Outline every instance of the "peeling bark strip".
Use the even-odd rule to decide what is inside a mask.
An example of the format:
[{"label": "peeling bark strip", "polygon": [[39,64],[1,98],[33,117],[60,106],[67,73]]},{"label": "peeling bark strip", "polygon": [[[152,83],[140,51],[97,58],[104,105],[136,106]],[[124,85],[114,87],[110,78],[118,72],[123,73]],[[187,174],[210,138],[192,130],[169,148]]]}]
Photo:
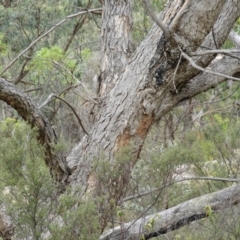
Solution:
[{"label": "peeling bark strip", "polygon": [[[141,218],[136,221],[127,223],[108,231],[100,237],[100,240],[122,240],[124,235],[124,239],[132,240],[141,239],[142,236],[146,240],[177,229],[181,227],[199,219],[207,217],[206,206],[210,206],[213,214],[219,211],[240,203],[240,185],[236,185],[219,191],[195,198],[163,211],[148,216],[144,218]],[[154,223],[151,230],[147,229],[145,226],[154,219]]]},{"label": "peeling bark strip", "polygon": [[53,145],[56,141],[55,135],[52,128],[50,124],[38,108],[34,105],[32,101],[27,94],[16,88],[16,86],[12,84],[1,78],[0,79],[0,99],[4,101],[18,112],[23,119],[27,122],[33,127],[37,127],[39,130],[39,134],[38,139],[44,147],[45,151],[45,160],[50,169],[50,171],[54,178],[58,182],[63,182],[67,179],[68,171],[66,165],[64,162],[65,160],[61,158],[54,153]]}]

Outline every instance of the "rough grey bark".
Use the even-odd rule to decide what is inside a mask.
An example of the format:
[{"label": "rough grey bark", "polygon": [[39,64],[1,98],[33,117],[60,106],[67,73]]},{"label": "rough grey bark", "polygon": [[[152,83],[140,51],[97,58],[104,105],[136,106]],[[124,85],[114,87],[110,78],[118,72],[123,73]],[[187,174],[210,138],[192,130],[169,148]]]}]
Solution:
[{"label": "rough grey bark", "polygon": [[[81,185],[84,191],[93,184],[94,174],[91,170],[92,162],[97,159],[100,152],[104,160],[109,162],[114,165],[114,158],[115,154],[125,147],[130,146],[129,154],[131,158],[126,168],[129,172],[125,172],[123,176],[119,176],[119,182],[115,179],[117,183],[115,187],[115,191],[119,191],[115,197],[119,200],[125,192],[124,188],[127,184],[132,168],[137,160],[146,135],[150,126],[157,120],[173,108],[176,103],[172,100],[181,92],[182,87],[195,75],[199,72],[189,65],[187,61],[182,61],[176,74],[174,76],[175,67],[170,68],[164,72],[163,80],[165,79],[164,83],[158,87],[153,77],[157,67],[161,68],[162,64],[168,65],[165,55],[164,42],[162,32],[157,26],[153,26],[149,34],[136,51],[134,55],[130,58],[125,70],[121,77],[105,99],[100,99],[101,107],[91,133],[82,140],[80,144],[76,146],[68,158],[69,167],[72,168],[71,185]],[[200,3],[192,2],[189,11],[183,15],[176,29],[176,33],[181,33],[181,39],[186,37],[191,46],[191,50],[196,50],[207,35],[216,21],[222,9],[239,7],[239,3],[235,1],[227,1],[228,5],[221,1],[201,1]],[[161,18],[165,24],[170,24],[174,16],[177,12],[176,1],[173,1],[166,9]],[[189,21],[191,17],[203,20],[206,19],[206,11],[209,15],[208,24],[200,27],[198,26],[198,22]],[[225,30],[227,36],[232,26],[229,25]],[[174,88],[182,85],[178,90],[178,94],[174,93]],[[194,34],[188,34],[189,29],[194,29]],[[238,15],[236,14],[232,16],[235,20]],[[190,70],[185,75],[186,69]],[[169,55],[170,61],[172,52]],[[226,16],[220,16],[221,19]]]},{"label": "rough grey bark", "polygon": [[[162,22],[167,26],[173,25],[173,37],[167,39],[157,25],[154,25],[150,32],[130,58],[128,52],[132,1],[118,0],[119,1],[105,0],[103,11],[103,50],[104,54],[101,78],[101,86],[98,100],[99,104],[92,129],[71,152],[67,159],[68,164],[66,168],[61,166],[61,161],[51,153],[52,132],[51,128],[38,109],[34,107],[29,98],[4,80],[0,80],[0,98],[16,109],[24,119],[33,126],[37,126],[40,131],[40,139],[46,147],[46,161],[59,182],[63,182],[68,178],[69,183],[79,196],[84,194],[90,196],[95,193],[102,196],[107,193],[109,203],[112,199],[115,205],[124,198],[132,169],[137,160],[149,129],[155,121],[160,119],[181,101],[207,90],[226,79],[212,76],[208,79],[205,73],[198,75],[200,71],[193,68],[186,59],[182,58],[180,49],[188,54],[194,51],[200,51],[203,46],[209,48],[216,48],[222,45],[229,33],[240,12],[240,1],[234,0],[219,0],[191,1],[187,9],[175,22],[174,20],[181,8],[176,0],[170,2],[161,15]],[[108,181],[108,190],[98,178],[97,171],[102,162],[106,162],[119,173]],[[220,64],[215,66],[213,61],[211,67],[230,75],[239,71],[239,65],[225,56],[222,60],[222,64],[228,60],[233,62],[232,68],[226,69]],[[202,67],[206,67],[214,59],[215,55],[196,56],[192,59]],[[99,210],[102,220],[102,231],[106,225],[109,217],[101,206]],[[127,151],[127,162],[117,162],[117,156]],[[70,169],[71,177],[67,177]],[[113,206],[108,206],[110,210]]]},{"label": "rough grey bark", "polygon": [[[113,87],[119,80],[122,73],[125,67],[128,63],[128,59],[131,52],[130,36],[130,32],[132,24],[132,9],[133,1],[125,1],[105,0],[104,3],[104,10],[102,16],[102,36],[103,42],[102,51],[103,55],[101,71],[101,75],[98,80],[100,89],[99,95],[103,96],[104,95],[106,96]],[[108,30],[111,29],[111,31]]]},{"label": "rough grey bark", "polygon": [[[194,221],[204,218],[208,217],[208,214],[212,214],[240,203],[240,185],[236,185],[219,191],[195,198],[163,211],[148,216],[137,220],[132,222],[126,223],[113,229],[108,231],[101,236],[99,240],[115,240],[128,239],[128,240],[145,239],[146,240],[177,229]],[[153,227],[148,228],[145,226],[149,223],[153,222],[154,219],[154,224],[150,225]]]},{"label": "rough grey bark", "polygon": [[[72,174],[70,178],[70,183],[73,188],[81,186],[81,191],[77,191],[79,195],[86,193],[89,194],[95,191],[102,196],[107,194],[117,205],[125,195],[132,169],[138,158],[146,136],[149,129],[154,122],[160,119],[174,107],[181,100],[180,97],[186,84],[200,72],[195,69],[183,58],[179,65],[177,71],[175,70],[181,55],[179,48],[180,46],[187,54],[200,48],[205,37],[204,45],[210,46],[215,42],[222,44],[228,35],[236,19],[239,15],[239,2],[233,0],[225,1],[208,1],[191,1],[190,5],[187,12],[183,14],[175,28],[174,40],[165,38],[161,30],[155,25],[133,55],[129,60],[124,72],[120,75],[117,81],[111,82],[110,93],[103,98],[99,98],[99,111],[96,117],[96,121],[89,135],[84,137],[67,158]],[[92,166],[101,165],[101,162],[107,162],[119,174],[108,181],[108,187],[101,185],[101,181],[98,180],[97,169]],[[164,24],[170,25],[179,9],[176,1],[171,1],[162,14],[161,18]],[[214,57],[214,55],[197,57],[196,61],[201,62],[202,66],[207,66]],[[127,148],[128,162],[120,163],[116,160],[116,156],[125,150]],[[214,41],[211,35],[211,30],[214,25],[216,30],[221,28],[221,34],[215,33]],[[227,9],[231,12],[231,22],[226,14]],[[220,27],[224,21],[228,21],[224,28]],[[199,93],[205,89],[198,85]],[[118,1],[122,4],[126,4],[126,0]],[[112,32],[113,38],[115,33],[109,29],[109,36]],[[113,62],[117,63],[119,61],[116,57]],[[103,228],[107,221],[104,220]],[[208,85],[208,89],[213,85]],[[190,97],[192,92],[188,92]]]},{"label": "rough grey bark", "polygon": [[[204,72],[200,73],[200,74],[193,78],[185,85],[180,94],[176,95],[176,100],[174,101],[178,102],[189,98],[195,96],[200,93],[216,87],[219,84],[227,80],[229,80],[228,79],[214,75]],[[218,56],[208,67],[208,68],[214,72],[220,72],[230,76],[237,75],[240,71],[240,67],[239,62],[240,54],[238,53],[239,54],[234,54],[232,55],[237,57],[239,58],[234,58],[229,56],[219,55]]]}]

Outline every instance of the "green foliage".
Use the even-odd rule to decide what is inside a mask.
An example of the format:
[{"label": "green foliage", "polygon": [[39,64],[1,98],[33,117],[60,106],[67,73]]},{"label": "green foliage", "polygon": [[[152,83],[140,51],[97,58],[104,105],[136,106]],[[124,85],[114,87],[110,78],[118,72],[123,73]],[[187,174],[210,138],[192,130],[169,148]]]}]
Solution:
[{"label": "green foliage", "polygon": [[13,218],[13,223],[17,228],[15,230],[19,240],[28,236],[33,236],[33,239],[40,239],[43,230],[47,228],[50,220],[45,216],[49,216],[54,208],[53,194],[55,188],[53,184],[48,170],[43,160],[44,154],[43,150],[36,141],[36,132],[24,123],[23,122],[8,118],[0,124],[0,136],[1,140],[0,149],[1,168],[0,183],[1,191],[5,193],[1,195],[1,200],[7,208],[9,215]]},{"label": "green foliage", "polygon": [[80,198],[75,197],[68,193],[69,194],[64,194],[60,196],[59,200],[59,204],[58,213],[61,217],[64,224],[51,224],[50,227],[51,236],[50,239],[53,240],[66,240],[64,239],[72,240],[79,239],[79,240],[83,239],[87,239],[92,240],[98,239],[99,235],[99,227],[97,211],[95,202],[93,200],[83,201],[78,199]]},{"label": "green foliage", "polygon": [[36,70],[40,72],[44,70],[51,69],[53,66],[53,61],[60,61],[63,59],[64,53],[62,49],[61,49],[57,46],[53,46],[50,48],[45,47],[40,50],[36,52],[36,58],[33,60],[34,70]]},{"label": "green foliage", "polygon": [[[64,51],[59,47],[57,46],[53,46],[49,48],[45,47],[36,52],[36,56],[32,62],[31,65],[31,70],[35,71],[35,74],[41,75],[45,72],[51,71],[59,64],[69,71],[73,70],[76,64],[76,60],[71,60],[64,57],[65,55]],[[64,82],[63,80],[63,84],[66,84],[65,80]]]},{"label": "green foliage", "polygon": [[82,57],[85,61],[88,60],[92,53],[91,49],[87,48],[85,48],[81,51],[81,55]]},{"label": "green foliage", "polygon": [[149,219],[149,220],[145,226],[145,227],[148,231],[152,231],[154,227],[155,221],[155,220],[156,219],[153,218]]},{"label": "green foliage", "polygon": [[206,216],[212,216],[213,212],[211,206],[210,205],[206,205],[204,209],[206,212]]},{"label": "green foliage", "polygon": [[[29,237],[32,239],[43,239],[42,233],[50,231],[51,235],[50,239],[63,240],[88,239],[92,240],[97,239],[99,235],[98,218],[95,201],[84,201],[71,195],[69,191],[61,195],[58,200],[56,197],[57,188],[53,182],[48,169],[44,161],[44,151],[37,141],[37,133],[35,129],[32,129],[25,123],[15,119],[9,118],[0,123],[0,136],[1,140],[0,149],[0,166],[1,170],[0,179],[0,190],[3,194],[0,195],[0,202],[6,206],[7,212],[12,218],[15,229],[16,239],[25,239]],[[64,143],[56,144],[56,154],[64,150]],[[61,225],[62,221],[66,223],[64,226]]]}]

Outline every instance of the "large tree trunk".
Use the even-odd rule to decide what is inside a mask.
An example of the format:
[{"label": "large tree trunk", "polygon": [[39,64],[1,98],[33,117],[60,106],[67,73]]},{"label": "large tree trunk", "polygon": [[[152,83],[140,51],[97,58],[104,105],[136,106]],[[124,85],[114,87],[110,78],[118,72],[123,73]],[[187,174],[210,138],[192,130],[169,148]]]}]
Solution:
[{"label": "large tree trunk", "polygon": [[[146,136],[151,125],[167,113],[180,101],[210,88],[213,84],[202,86],[201,82],[189,81],[200,72],[195,69],[184,59],[180,62],[177,71],[175,71],[181,54],[179,47],[188,53],[195,51],[203,44],[207,47],[211,47],[215,42],[220,46],[225,40],[238,16],[240,4],[238,1],[213,1],[191,1],[188,9],[174,26],[175,37],[167,39],[160,28],[155,24],[146,38],[137,49],[135,53],[129,60],[124,72],[120,73],[126,62],[114,57],[109,59],[114,60],[110,64],[106,59],[115,49],[119,57],[119,47],[111,44],[106,46],[111,48],[104,59],[104,64],[109,63],[110,68],[115,70],[117,74],[110,73],[111,79],[103,74],[102,82],[106,84],[105,88],[109,89],[109,93],[99,98],[99,108],[93,128],[89,135],[84,137],[80,143],[73,150],[67,160],[72,173],[70,180],[71,186],[81,186],[80,194],[91,194],[96,190],[98,194],[109,196],[106,202],[118,204],[125,195],[132,169],[138,158]],[[179,10],[178,1],[171,1],[166,8],[161,17],[164,24],[170,26],[175,16]],[[101,162],[107,162],[116,174],[110,178],[106,175],[107,183],[98,179],[97,168],[92,166],[101,166]],[[118,19],[119,8],[130,10],[129,1],[119,0],[111,13],[116,15],[114,20]],[[193,59],[202,66],[207,66],[214,57],[213,55],[203,56]],[[114,28],[109,28],[108,33],[103,36],[107,38],[111,35],[114,39],[117,33]],[[104,11],[108,11],[112,1],[105,1]],[[107,220],[106,215],[101,227],[105,228]],[[119,156],[124,153],[125,161],[120,161]],[[213,41],[211,29],[214,29],[214,41]],[[228,25],[221,27],[226,20]],[[125,50],[122,57],[126,60]],[[229,12],[231,12],[231,17],[229,20]],[[196,86],[195,93],[192,89]],[[104,28],[107,23],[103,22]],[[125,35],[124,39],[128,39]]]}]

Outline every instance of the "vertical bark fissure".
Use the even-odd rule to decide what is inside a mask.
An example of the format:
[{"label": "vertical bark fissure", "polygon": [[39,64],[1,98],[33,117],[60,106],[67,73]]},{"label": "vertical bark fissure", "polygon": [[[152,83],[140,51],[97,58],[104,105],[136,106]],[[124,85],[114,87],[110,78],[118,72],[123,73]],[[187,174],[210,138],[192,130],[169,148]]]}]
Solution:
[{"label": "vertical bark fissure", "polygon": [[112,0],[105,0],[104,3],[104,7],[102,23],[103,55],[100,80],[101,82],[99,96],[106,96],[109,92],[114,86],[119,79],[125,67],[128,63],[128,59],[130,54],[130,34],[132,23],[132,7],[133,3],[132,0],[127,1],[121,0],[116,1]]}]

